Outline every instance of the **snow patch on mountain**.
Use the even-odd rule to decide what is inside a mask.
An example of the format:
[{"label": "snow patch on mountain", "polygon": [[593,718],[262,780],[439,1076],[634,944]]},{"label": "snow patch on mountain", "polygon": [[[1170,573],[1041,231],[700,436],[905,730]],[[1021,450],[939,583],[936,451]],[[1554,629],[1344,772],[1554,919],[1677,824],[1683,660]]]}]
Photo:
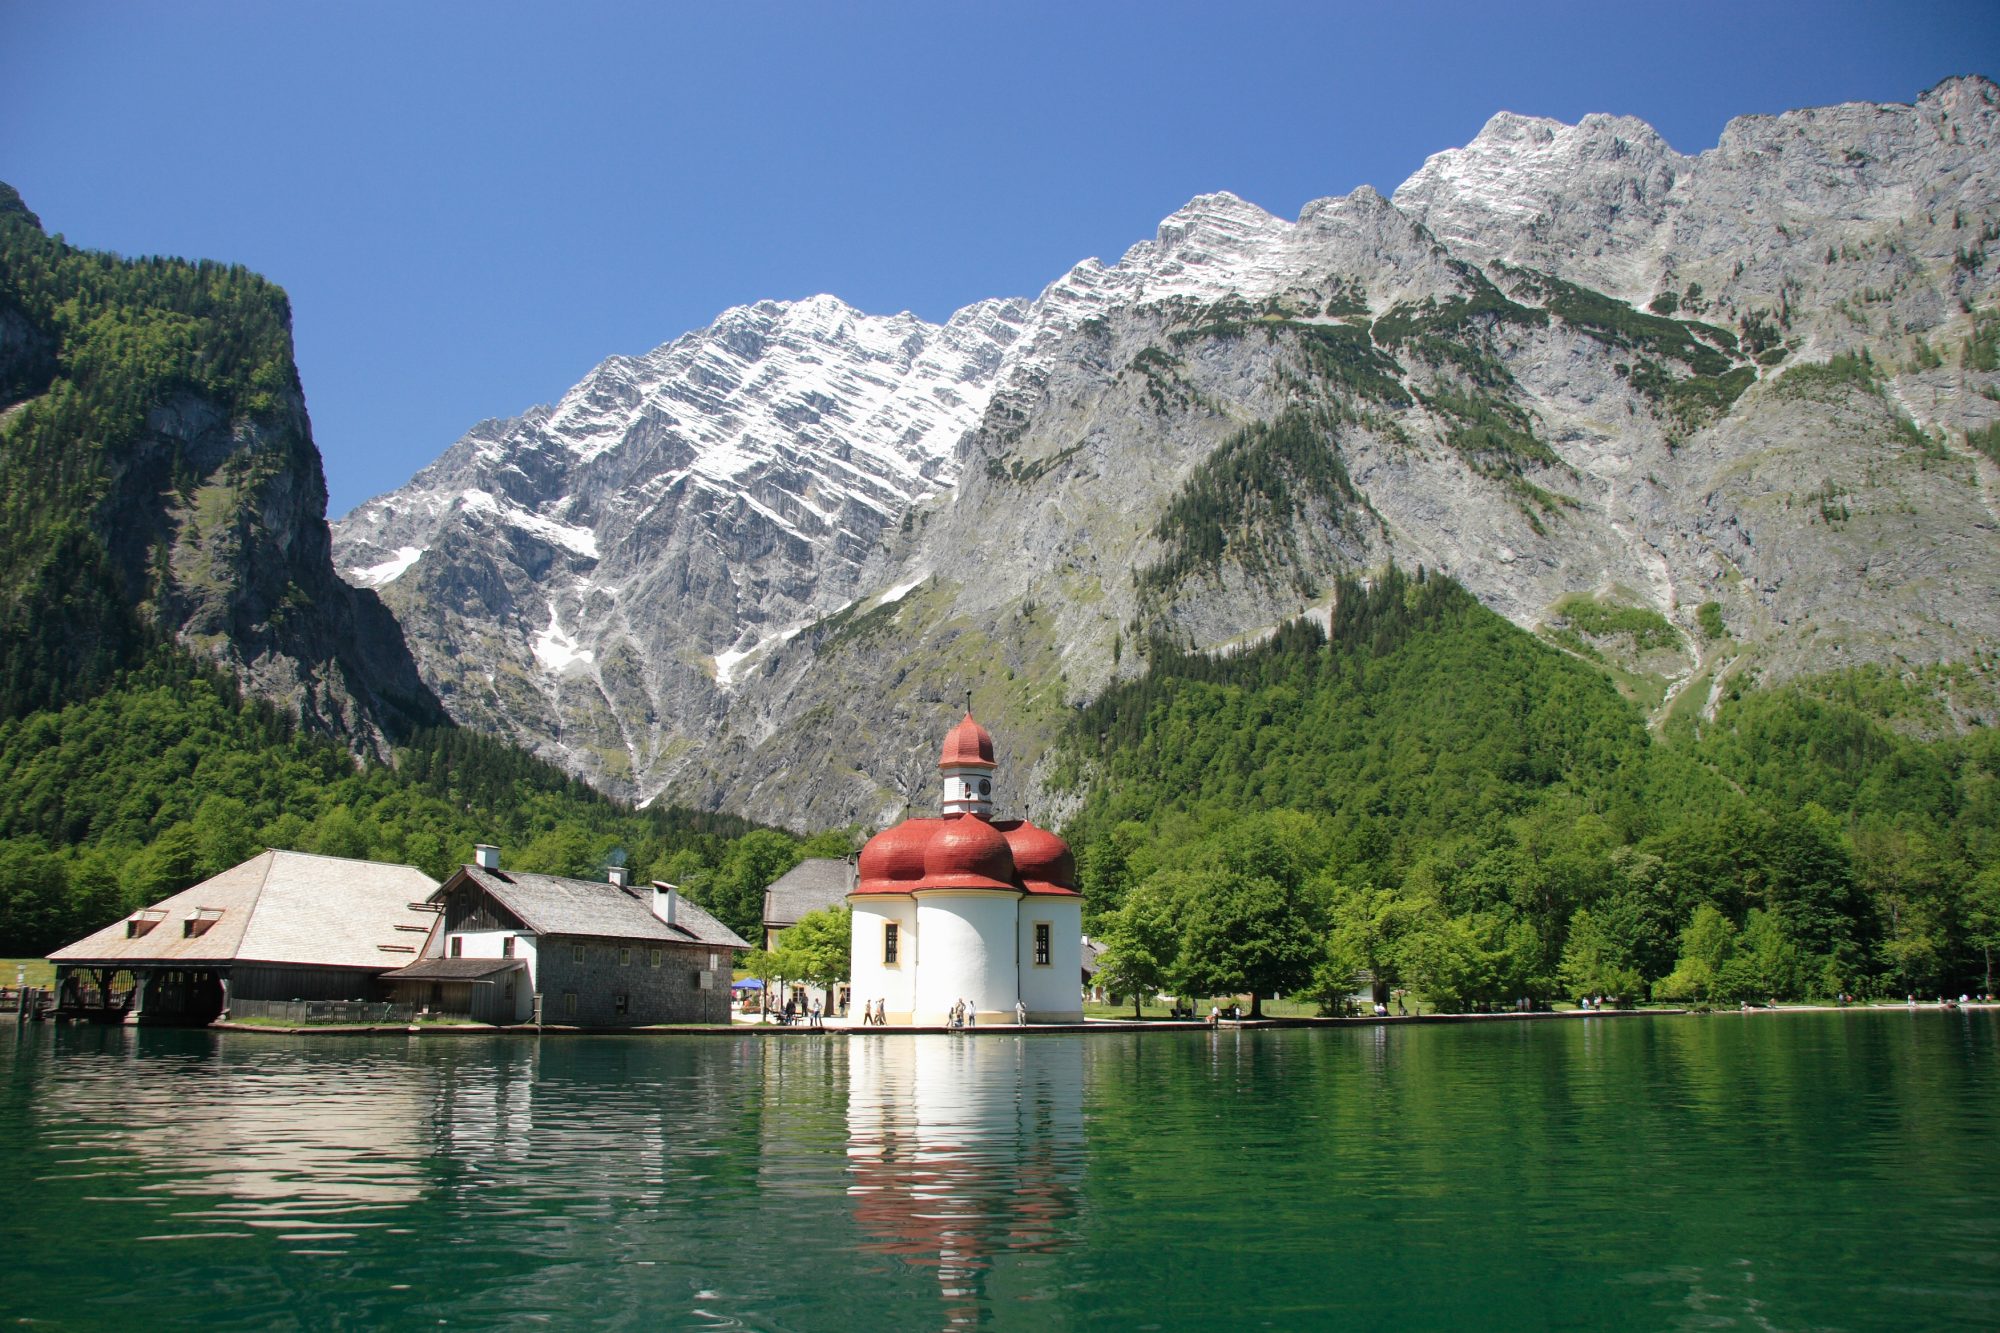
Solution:
[{"label": "snow patch on mountain", "polygon": [[348,581],[361,588],[377,588],[392,582],[406,572],[424,553],[424,547],[405,546],[397,549],[392,557],[373,565],[348,569]]}]

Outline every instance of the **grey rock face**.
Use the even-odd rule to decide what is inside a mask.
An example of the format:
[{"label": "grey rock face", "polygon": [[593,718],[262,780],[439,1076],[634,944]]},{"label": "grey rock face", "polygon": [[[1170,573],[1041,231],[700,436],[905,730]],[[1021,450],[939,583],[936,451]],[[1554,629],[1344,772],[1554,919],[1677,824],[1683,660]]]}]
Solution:
[{"label": "grey rock face", "polygon": [[[2000,324],[1987,248],[2000,234],[1994,85],[1971,78],[1939,85],[1912,106],[1846,106],[1733,122],[1713,151],[1682,157],[1641,122],[1591,116],[1575,127],[1501,114],[1468,147],[1436,156],[1389,201],[1370,190],[1312,204],[1288,223],[1227,194],[1198,197],[1112,266],[1085,261],[1031,302],[984,302],[940,327],[859,315],[828,299],[738,310],[646,357],[608,361],[557,406],[475,429],[403,490],[370,502],[336,527],[337,562],[399,611],[426,678],[459,720],[510,734],[600,785],[812,827],[882,818],[929,796],[929,751],[966,688],[1003,749],[1003,802],[1060,819],[1065,799],[1047,749],[1072,708],[1143,667],[1149,637],[1225,652],[1300,614],[1323,614],[1334,578],[1396,561],[1452,574],[1500,614],[1609,664],[1653,715],[1711,707],[1729,681],[1852,665],[1982,660],[2000,637],[1997,470],[1964,439],[2000,416],[1993,350]],[[1578,597],[1653,611],[1663,630],[1630,651],[1564,629]],[[1716,602],[1729,634],[1709,640],[1695,614]]]}]

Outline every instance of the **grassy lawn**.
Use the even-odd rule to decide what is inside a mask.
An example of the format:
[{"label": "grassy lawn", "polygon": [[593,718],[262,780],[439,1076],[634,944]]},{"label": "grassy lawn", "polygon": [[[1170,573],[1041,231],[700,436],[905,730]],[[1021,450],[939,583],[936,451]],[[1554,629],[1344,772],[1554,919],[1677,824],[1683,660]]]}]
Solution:
[{"label": "grassy lawn", "polygon": [[0,985],[11,986],[16,984],[17,968],[24,973],[24,984],[31,986],[52,987],[54,983],[54,966],[44,959],[38,958],[21,959],[0,959]]}]

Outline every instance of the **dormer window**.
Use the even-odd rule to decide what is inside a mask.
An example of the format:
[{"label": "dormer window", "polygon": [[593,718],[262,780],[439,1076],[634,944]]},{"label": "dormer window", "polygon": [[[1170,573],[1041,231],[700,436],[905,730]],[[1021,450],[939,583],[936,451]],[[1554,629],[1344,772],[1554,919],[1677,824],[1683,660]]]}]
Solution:
[{"label": "dormer window", "polygon": [[221,917],[222,909],[198,908],[183,920],[183,935],[187,938],[197,937],[206,934]]},{"label": "dormer window", "polygon": [[144,937],[166,918],[166,913],[159,909],[145,909],[133,914],[126,922],[126,938]]}]

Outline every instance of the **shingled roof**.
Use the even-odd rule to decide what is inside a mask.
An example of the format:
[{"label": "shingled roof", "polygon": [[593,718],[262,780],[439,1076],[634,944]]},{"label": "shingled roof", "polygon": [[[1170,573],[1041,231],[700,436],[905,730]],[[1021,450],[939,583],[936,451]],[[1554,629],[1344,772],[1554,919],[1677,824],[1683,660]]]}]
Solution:
[{"label": "shingled roof", "polygon": [[437,887],[434,880],[411,866],[270,850],[137,912],[48,955],[52,962],[67,964],[210,963],[257,962],[364,969],[400,967],[419,953],[437,917],[421,906]]},{"label": "shingled roof", "polygon": [[477,980],[505,972],[526,970],[526,960],[518,958],[488,958],[446,957],[423,960],[384,975],[384,981],[417,980],[458,981]]},{"label": "shingled roof", "polygon": [[854,886],[854,865],[846,858],[808,858],[787,872],[765,889],[762,923],[773,930],[787,928],[811,912],[842,904]]},{"label": "shingled roof", "polygon": [[497,870],[466,865],[456,874],[479,886],[537,935],[565,935],[699,944],[719,948],[747,948],[751,945],[685,896],[676,894],[673,925],[663,921],[652,912],[654,889],[649,885],[622,886],[606,882],[534,873]]}]

